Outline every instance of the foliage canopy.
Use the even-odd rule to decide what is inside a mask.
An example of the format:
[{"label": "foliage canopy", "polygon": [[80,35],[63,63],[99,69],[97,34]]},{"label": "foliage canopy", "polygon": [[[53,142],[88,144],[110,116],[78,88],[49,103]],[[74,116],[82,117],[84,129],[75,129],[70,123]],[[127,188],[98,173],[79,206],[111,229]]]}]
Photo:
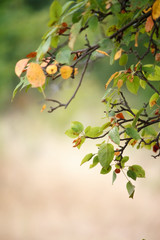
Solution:
[{"label": "foliage canopy", "polygon": [[[160,157],[160,148],[159,144],[160,112],[159,100],[160,94],[160,42],[159,38],[160,30],[160,0],[145,0],[141,1],[137,0],[82,0],[68,1],[62,5],[60,1],[54,0],[50,7],[49,15],[50,19],[48,24],[49,29],[44,35],[41,43],[37,50],[29,54],[25,58],[18,61],[15,67],[15,71],[20,80],[13,93],[13,99],[18,91],[24,88],[34,87],[43,93],[46,103],[53,103],[48,112],[51,113],[60,108],[67,108],[75,97],[82,83],[89,64],[91,63],[96,65],[96,60],[101,57],[109,58],[111,65],[118,60],[120,69],[111,75],[105,86],[106,90],[102,99],[105,110],[105,123],[101,126],[94,127],[90,126],[84,127],[82,123],[78,121],[72,121],[70,129],[66,130],[66,135],[73,138],[73,147],[80,148],[86,139],[100,139],[101,141],[97,146],[97,153],[88,153],[82,160],[81,165],[91,160],[90,169],[99,164],[101,165],[101,174],[107,174],[112,171],[112,181],[115,182],[118,173],[122,172],[125,176],[127,180],[126,187],[130,198],[133,198],[135,189],[133,182],[138,178],[145,178],[145,170],[138,164],[129,165],[129,157],[124,155],[126,149],[130,144],[134,149],[146,148],[154,152],[153,158]],[[58,78],[62,78],[66,80],[70,78],[77,79],[79,75],[79,81],[73,94],[68,101],[64,103],[56,99],[47,98],[44,93],[46,85]],[[139,98],[139,89],[143,90],[144,96],[148,88],[150,89],[150,95],[147,102],[142,102],[141,106],[133,109],[126,98],[126,91],[130,92],[134,97]],[[78,50],[76,42],[83,37],[84,39],[84,45]],[[94,36],[94,42],[91,44],[89,35],[90,31]],[[47,107],[44,104],[42,111]]]}]

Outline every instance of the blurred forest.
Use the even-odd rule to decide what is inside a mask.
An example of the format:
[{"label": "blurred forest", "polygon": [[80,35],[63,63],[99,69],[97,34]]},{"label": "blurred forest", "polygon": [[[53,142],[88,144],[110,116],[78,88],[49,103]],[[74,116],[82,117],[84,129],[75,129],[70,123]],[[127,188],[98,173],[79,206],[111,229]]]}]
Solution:
[{"label": "blurred forest", "polygon": [[[12,93],[19,80],[14,72],[15,65],[18,60],[25,57],[28,53],[36,50],[41,42],[41,38],[47,29],[49,6],[53,0],[0,0],[0,94],[1,98],[0,105],[0,146],[0,196],[0,239],[5,240],[76,240],[82,239],[103,240],[139,240],[143,239],[150,240],[159,240],[160,233],[159,228],[160,223],[159,214],[160,189],[159,177],[160,165],[157,160],[151,158],[148,150],[136,152],[131,148],[126,154],[130,155],[133,163],[140,162],[146,171],[147,178],[136,183],[136,194],[134,200],[129,199],[124,186],[126,182],[123,176],[119,176],[119,180],[112,186],[112,180],[110,175],[100,175],[97,169],[88,170],[87,166],[79,166],[84,155],[95,147],[95,143],[88,142],[80,151],[72,148],[71,140],[63,134],[69,126],[70,121],[79,119],[85,124],[95,124],[99,121],[104,121],[103,116],[104,107],[100,100],[104,93],[104,86],[108,76],[114,72],[114,68],[109,66],[107,58],[98,60],[97,64],[91,67],[92,75],[87,74],[79,92],[72,104],[67,110],[61,110],[49,115],[47,112],[39,113],[43,103],[41,94],[35,89],[30,89],[28,93],[22,92],[17,94],[12,104],[11,101]],[[67,97],[74,91],[69,88],[75,84],[71,81],[65,84]],[[139,104],[137,97],[132,95],[131,101],[135,104]],[[144,102],[147,96],[142,96]],[[63,98],[62,94],[57,95]],[[50,89],[55,91],[54,87]]]},{"label": "blurred forest", "polygon": [[42,35],[46,31],[46,27],[48,19],[48,8],[52,1],[50,0],[45,1],[41,0],[1,0],[0,3],[0,57],[0,91],[1,99],[0,104],[0,108],[6,110],[10,105],[11,98],[14,87],[18,84],[18,80],[14,72],[15,64],[18,60],[26,56],[28,53],[37,49],[40,43]]}]

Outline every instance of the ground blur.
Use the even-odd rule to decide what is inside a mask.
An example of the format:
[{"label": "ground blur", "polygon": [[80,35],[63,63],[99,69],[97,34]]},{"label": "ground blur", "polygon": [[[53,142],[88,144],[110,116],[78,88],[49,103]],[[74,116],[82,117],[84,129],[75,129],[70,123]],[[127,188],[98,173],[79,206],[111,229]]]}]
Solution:
[{"label": "ground blur", "polygon": [[[148,150],[138,152],[132,148],[125,154],[129,154],[132,162],[137,164],[141,163],[146,171],[146,179],[140,179],[135,183],[136,187],[136,191],[134,200],[128,198],[127,190],[125,189],[126,179],[121,173],[113,186],[112,183],[112,174],[104,175],[99,175],[100,167],[90,170],[88,164],[80,166],[81,159],[87,153],[96,151],[95,142],[87,141],[80,151],[72,147],[72,140],[64,135],[64,131],[69,127],[69,122],[70,110],[60,110],[51,115],[46,112],[40,113],[41,104],[34,102],[30,105],[26,98],[20,97],[10,106],[10,110],[1,115],[0,144],[1,144],[0,175],[0,239],[5,240],[49,240],[53,239],[60,240],[77,240],[81,239],[86,240],[92,239],[111,240],[139,240],[143,239],[150,240],[159,240],[160,234],[160,220],[159,216],[160,212],[159,204],[160,198],[160,187],[159,178],[160,164],[158,159],[152,159]],[[95,118],[95,110],[92,105],[94,100],[88,100],[88,102],[72,114],[72,120],[82,120],[85,124],[94,122]],[[97,106],[97,114],[104,110],[100,102]],[[79,100],[79,95],[72,105],[74,109]],[[86,86],[82,87],[82,93]],[[101,97],[97,93],[97,98]],[[87,97],[83,99],[86,101]]]}]

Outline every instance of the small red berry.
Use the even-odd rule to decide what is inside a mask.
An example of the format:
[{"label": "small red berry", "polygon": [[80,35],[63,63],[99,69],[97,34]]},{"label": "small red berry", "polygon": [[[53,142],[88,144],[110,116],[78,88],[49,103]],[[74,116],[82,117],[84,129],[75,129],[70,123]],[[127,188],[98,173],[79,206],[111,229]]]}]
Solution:
[{"label": "small red berry", "polygon": [[115,173],[118,174],[120,173],[120,169],[116,168],[118,169],[115,169]]}]

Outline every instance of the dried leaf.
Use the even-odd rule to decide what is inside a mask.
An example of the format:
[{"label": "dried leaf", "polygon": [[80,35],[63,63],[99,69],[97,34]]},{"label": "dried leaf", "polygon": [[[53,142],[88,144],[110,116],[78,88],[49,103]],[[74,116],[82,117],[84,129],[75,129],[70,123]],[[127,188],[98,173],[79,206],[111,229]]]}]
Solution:
[{"label": "dried leaf", "polygon": [[154,25],[154,23],[151,16],[150,15],[147,19],[145,26],[145,28],[146,32],[150,32],[152,29]]},{"label": "dried leaf", "polygon": [[22,73],[27,64],[30,59],[31,58],[24,58],[26,59],[22,59],[17,62],[15,68],[15,72],[18,77],[20,77],[20,76]]},{"label": "dried leaf", "polygon": [[121,79],[119,79],[117,83],[117,87],[120,89],[121,88],[123,84],[123,80]]},{"label": "dried leaf", "polygon": [[139,32],[136,32],[135,37],[135,47],[138,47],[138,40]]},{"label": "dried leaf", "polygon": [[98,52],[109,57],[109,54],[104,51],[99,50],[95,50]]},{"label": "dried leaf", "polygon": [[71,75],[73,71],[73,68],[69,66],[65,66],[67,65],[63,66],[60,68],[60,72],[63,79],[68,79]]},{"label": "dried leaf", "polygon": [[109,84],[114,78],[117,74],[118,74],[120,73],[116,72],[115,73],[111,75],[111,76],[107,82],[105,86],[105,88],[107,88]]},{"label": "dried leaf", "polygon": [[44,104],[41,109],[41,113],[42,112],[46,109],[46,104]]},{"label": "dried leaf", "polygon": [[125,119],[123,113],[120,113],[116,114],[116,117],[120,119]]},{"label": "dried leaf", "polygon": [[46,78],[46,77],[41,67],[38,63],[30,63],[28,68],[27,71],[27,78],[30,83],[32,86],[33,87],[42,87],[44,85]]},{"label": "dried leaf", "polygon": [[46,68],[46,72],[49,74],[55,74],[56,73],[58,69],[56,64],[52,64],[50,65]]},{"label": "dried leaf", "polygon": [[157,53],[155,56],[155,60],[158,61],[160,61],[160,53]]},{"label": "dried leaf", "polygon": [[156,0],[153,5],[152,8],[152,16],[154,20],[155,20],[160,17],[160,0]]},{"label": "dried leaf", "polygon": [[32,52],[26,55],[27,58],[32,58],[36,57],[37,53],[38,52]]},{"label": "dried leaf", "polygon": [[114,57],[114,60],[118,60],[121,56],[123,51],[122,47],[121,49],[117,51]]}]

